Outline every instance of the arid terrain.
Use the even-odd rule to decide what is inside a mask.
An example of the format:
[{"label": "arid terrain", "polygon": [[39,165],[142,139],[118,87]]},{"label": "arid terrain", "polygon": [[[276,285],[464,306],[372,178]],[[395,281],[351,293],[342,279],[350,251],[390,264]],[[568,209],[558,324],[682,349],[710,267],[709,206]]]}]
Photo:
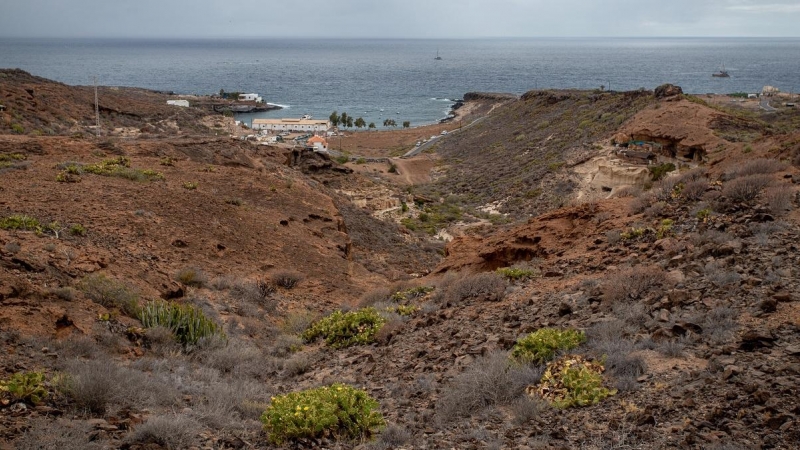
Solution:
[{"label": "arid terrain", "polygon": [[[225,449],[230,448],[493,449],[793,449],[800,443],[800,209],[800,111],[789,107],[767,112],[725,101],[687,95],[669,84],[653,92],[531,91],[518,98],[467,95],[462,121],[403,130],[347,132],[342,150],[372,160],[340,162],[312,151],[260,145],[230,137],[231,120],[200,109],[166,106],[168,95],[124,87],[99,89],[100,132],[94,128],[94,89],[61,85],[17,70],[0,71],[0,281],[0,449]],[[337,420],[349,427],[314,429],[316,403],[297,404],[289,419],[310,418],[293,435],[271,421],[286,393],[349,384],[374,399],[384,425],[359,427],[361,411]],[[544,331],[579,336],[573,344],[543,343],[552,352],[531,358],[521,349],[529,336]],[[420,155],[400,159],[417,141],[437,133],[440,137]],[[333,331],[328,321],[339,317],[354,321]]]}]

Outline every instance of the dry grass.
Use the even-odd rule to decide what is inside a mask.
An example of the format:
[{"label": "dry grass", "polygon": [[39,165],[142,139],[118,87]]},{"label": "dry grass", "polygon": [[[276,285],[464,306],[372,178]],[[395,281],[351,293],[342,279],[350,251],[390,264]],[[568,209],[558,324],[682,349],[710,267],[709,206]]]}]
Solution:
[{"label": "dry grass", "polygon": [[522,395],[526,387],[539,381],[543,372],[541,367],[536,367],[528,365],[518,365],[510,362],[507,353],[496,351],[476,361],[462,373],[455,377],[442,393],[441,398],[437,406],[437,416],[440,421],[446,422],[457,417],[465,417],[490,406],[510,403]]},{"label": "dry grass", "polygon": [[768,188],[765,193],[764,197],[769,207],[771,213],[778,215],[784,215],[793,208],[793,201],[795,193],[788,184],[780,184],[782,185]]},{"label": "dry grass", "polygon": [[663,287],[667,283],[665,270],[652,266],[647,267],[638,267],[632,268],[610,275],[602,286],[603,300],[611,304],[623,301],[631,301],[640,300],[657,287]]},{"label": "dry grass", "polygon": [[176,280],[187,286],[202,288],[208,283],[208,279],[205,273],[201,269],[194,267],[187,267],[178,271],[175,276]]},{"label": "dry grass", "polygon": [[143,408],[156,405],[174,404],[179,396],[175,387],[161,380],[136,370],[116,365],[113,361],[104,360],[80,361],[76,360],[68,363],[65,372],[66,376],[59,388],[72,400],[78,409],[94,414],[104,414],[109,407],[121,408],[126,407]]},{"label": "dry grass", "polygon": [[489,272],[465,277],[453,283],[447,290],[444,299],[448,304],[456,304],[468,300],[500,301],[504,298],[507,282],[503,276],[493,272]]},{"label": "dry grass", "polygon": [[91,437],[92,427],[84,421],[62,419],[52,420],[42,417],[34,419],[29,422],[27,431],[14,443],[17,450],[92,450],[105,448],[101,442],[93,441]]},{"label": "dry grass", "polygon": [[510,407],[515,425],[522,425],[539,416],[548,408],[547,403],[541,399],[528,396],[529,395],[523,395],[522,397],[512,403]]},{"label": "dry grass", "polygon": [[709,187],[709,183],[705,179],[695,180],[686,182],[686,183],[681,191],[681,197],[689,201],[697,201],[701,200]]},{"label": "dry grass", "polygon": [[202,430],[202,426],[197,421],[192,418],[182,414],[152,415],[147,421],[137,426],[131,435],[126,439],[127,443],[144,445],[149,444],[156,444],[171,450],[188,448],[194,445],[198,440],[198,436]]},{"label": "dry grass", "polygon": [[704,315],[703,326],[703,335],[707,336],[711,343],[716,345],[725,343],[729,341],[733,338],[738,327],[737,319],[738,313],[733,308],[720,306],[714,308]]},{"label": "dry grass", "polygon": [[751,201],[755,199],[763,189],[767,187],[771,182],[771,178],[767,175],[758,174],[740,177],[726,183],[723,188],[722,195],[727,199],[729,203],[739,203]]},{"label": "dry grass", "polygon": [[786,164],[778,160],[762,158],[759,158],[748,161],[739,168],[734,171],[727,174],[728,178],[734,178],[743,177],[761,174],[769,174],[784,170],[788,167]]}]

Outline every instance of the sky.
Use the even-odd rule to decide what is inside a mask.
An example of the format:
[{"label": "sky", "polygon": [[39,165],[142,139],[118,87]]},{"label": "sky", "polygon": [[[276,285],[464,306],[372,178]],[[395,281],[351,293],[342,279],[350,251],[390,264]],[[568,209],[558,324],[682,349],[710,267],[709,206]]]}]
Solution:
[{"label": "sky", "polygon": [[735,36],[800,37],[800,1],[772,0],[388,0],[13,0],[0,0],[0,37],[40,37],[192,38],[257,38],[261,37],[314,38],[472,38],[495,37],[592,37]]}]

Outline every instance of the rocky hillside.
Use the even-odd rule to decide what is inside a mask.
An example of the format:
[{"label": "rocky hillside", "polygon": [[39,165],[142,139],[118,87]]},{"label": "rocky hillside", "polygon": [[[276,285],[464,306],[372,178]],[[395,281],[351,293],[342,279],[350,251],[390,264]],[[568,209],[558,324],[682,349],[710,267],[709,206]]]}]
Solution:
[{"label": "rocky hillside", "polygon": [[632,116],[655,101],[650,92],[612,93],[573,91],[531,91],[518,100],[501,107],[484,119],[445,140],[437,148],[445,166],[442,176],[431,188],[431,192],[440,196],[458,195],[466,207],[490,209],[517,218],[524,218],[563,204],[571,198],[576,187],[575,183],[558,176],[569,164],[574,164],[596,151],[595,143],[607,138]]},{"label": "rocky hillside", "polygon": [[[0,69],[0,105],[5,106],[5,111],[0,111],[0,128],[4,134],[59,135],[95,134],[95,92],[92,86],[69,86],[32,75],[19,69]],[[136,88],[102,86],[98,88],[98,106],[103,134],[140,133],[155,135],[163,131],[177,134],[214,134],[200,120],[209,113],[193,108],[182,108],[166,105],[167,94]]]},{"label": "rocky hillside", "polygon": [[[798,131],[794,112],[761,115],[720,108],[675,93],[661,100],[648,93],[533,92],[500,108],[468,129],[439,141],[446,168],[433,187],[411,186],[408,195],[441,216],[493,202],[510,223],[473,230],[440,247],[397,225],[376,219],[346,196],[381,189],[389,176],[369,179],[324,157],[165,129],[155,137],[102,138],[0,135],[0,389],[0,448],[26,449],[286,448],[432,449],[437,448],[597,449],[618,448],[793,448],[800,439],[800,412],[796,402],[800,380],[800,332]],[[645,176],[622,176],[631,167]],[[431,223],[418,217],[408,225]]]}]

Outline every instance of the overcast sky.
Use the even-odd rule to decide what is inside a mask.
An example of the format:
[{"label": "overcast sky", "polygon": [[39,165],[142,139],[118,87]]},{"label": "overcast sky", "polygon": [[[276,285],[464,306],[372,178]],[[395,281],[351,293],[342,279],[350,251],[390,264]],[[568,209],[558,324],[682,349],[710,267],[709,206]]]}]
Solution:
[{"label": "overcast sky", "polygon": [[173,37],[183,38],[256,37],[343,37],[429,38],[590,36],[800,36],[800,1],[771,0],[401,0],[70,0],[0,0],[0,37]]}]

